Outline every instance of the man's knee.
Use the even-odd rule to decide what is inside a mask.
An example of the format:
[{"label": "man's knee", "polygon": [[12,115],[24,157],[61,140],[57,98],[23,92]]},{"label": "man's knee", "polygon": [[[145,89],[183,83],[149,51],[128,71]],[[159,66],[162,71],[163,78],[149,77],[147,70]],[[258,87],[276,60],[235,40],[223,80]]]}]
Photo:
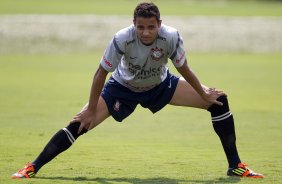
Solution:
[{"label": "man's knee", "polygon": [[213,104],[207,109],[210,113],[211,111],[211,113],[213,117],[215,116],[219,116],[229,112],[230,111],[229,108],[228,100],[226,95],[223,95],[219,97],[218,96],[217,101],[218,101],[222,103],[223,104],[222,106],[215,104]]},{"label": "man's knee", "polygon": [[76,139],[80,136],[87,132],[88,130],[84,128],[82,129],[80,133],[78,133],[78,129],[79,129],[81,123],[79,122],[72,122],[66,127],[62,129],[67,133],[68,137],[69,136],[75,140]]}]

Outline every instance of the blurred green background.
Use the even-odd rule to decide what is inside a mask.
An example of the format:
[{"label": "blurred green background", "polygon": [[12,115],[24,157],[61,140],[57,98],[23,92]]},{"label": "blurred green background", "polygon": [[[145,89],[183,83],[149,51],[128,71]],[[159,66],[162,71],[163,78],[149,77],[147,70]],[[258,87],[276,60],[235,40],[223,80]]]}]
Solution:
[{"label": "blurred green background", "polygon": [[[114,15],[131,15],[137,3],[143,2],[139,0],[107,0],[105,1],[95,0],[23,0],[0,0],[0,13],[3,14],[91,14]],[[178,0],[174,1],[168,0],[156,0],[151,2],[157,3],[163,14],[168,15],[210,15],[214,16],[218,15],[231,16],[282,16],[281,0],[272,1],[274,0]]]}]

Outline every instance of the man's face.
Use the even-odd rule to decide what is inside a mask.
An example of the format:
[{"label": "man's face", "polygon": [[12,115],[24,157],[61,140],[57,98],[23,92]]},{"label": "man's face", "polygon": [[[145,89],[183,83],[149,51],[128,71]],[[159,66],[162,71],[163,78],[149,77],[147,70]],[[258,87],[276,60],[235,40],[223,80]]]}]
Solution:
[{"label": "man's face", "polygon": [[134,19],[134,24],[137,32],[137,36],[143,44],[148,45],[152,44],[157,37],[159,28],[160,28],[161,24],[161,20],[160,19],[159,23],[155,17],[146,18],[142,17],[137,17],[135,21]]}]

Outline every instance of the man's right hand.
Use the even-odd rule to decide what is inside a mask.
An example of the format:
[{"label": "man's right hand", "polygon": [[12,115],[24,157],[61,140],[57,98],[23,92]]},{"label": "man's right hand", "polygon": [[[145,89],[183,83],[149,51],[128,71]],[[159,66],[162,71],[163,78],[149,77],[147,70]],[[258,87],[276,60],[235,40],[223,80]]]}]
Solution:
[{"label": "man's right hand", "polygon": [[83,110],[73,118],[72,122],[80,122],[81,124],[78,130],[78,135],[84,127],[86,129],[89,130],[90,126],[95,120],[95,111],[91,110],[90,110],[87,108]]}]

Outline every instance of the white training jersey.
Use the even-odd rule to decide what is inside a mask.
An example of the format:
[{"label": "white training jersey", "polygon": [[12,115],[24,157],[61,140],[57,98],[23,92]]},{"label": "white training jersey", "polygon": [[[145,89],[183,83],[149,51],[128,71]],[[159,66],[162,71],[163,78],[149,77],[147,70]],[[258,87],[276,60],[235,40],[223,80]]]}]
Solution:
[{"label": "white training jersey", "polygon": [[149,46],[145,45],[138,39],[134,25],[132,25],[119,31],[116,34],[108,46],[100,62],[104,69],[109,72],[113,72],[112,77],[122,85],[135,92],[141,92],[149,90],[161,83],[167,76],[168,67],[167,65],[169,57],[175,66],[176,67],[180,67],[184,64],[186,57],[182,39],[176,29],[162,24],[159,30],[157,39]]}]

